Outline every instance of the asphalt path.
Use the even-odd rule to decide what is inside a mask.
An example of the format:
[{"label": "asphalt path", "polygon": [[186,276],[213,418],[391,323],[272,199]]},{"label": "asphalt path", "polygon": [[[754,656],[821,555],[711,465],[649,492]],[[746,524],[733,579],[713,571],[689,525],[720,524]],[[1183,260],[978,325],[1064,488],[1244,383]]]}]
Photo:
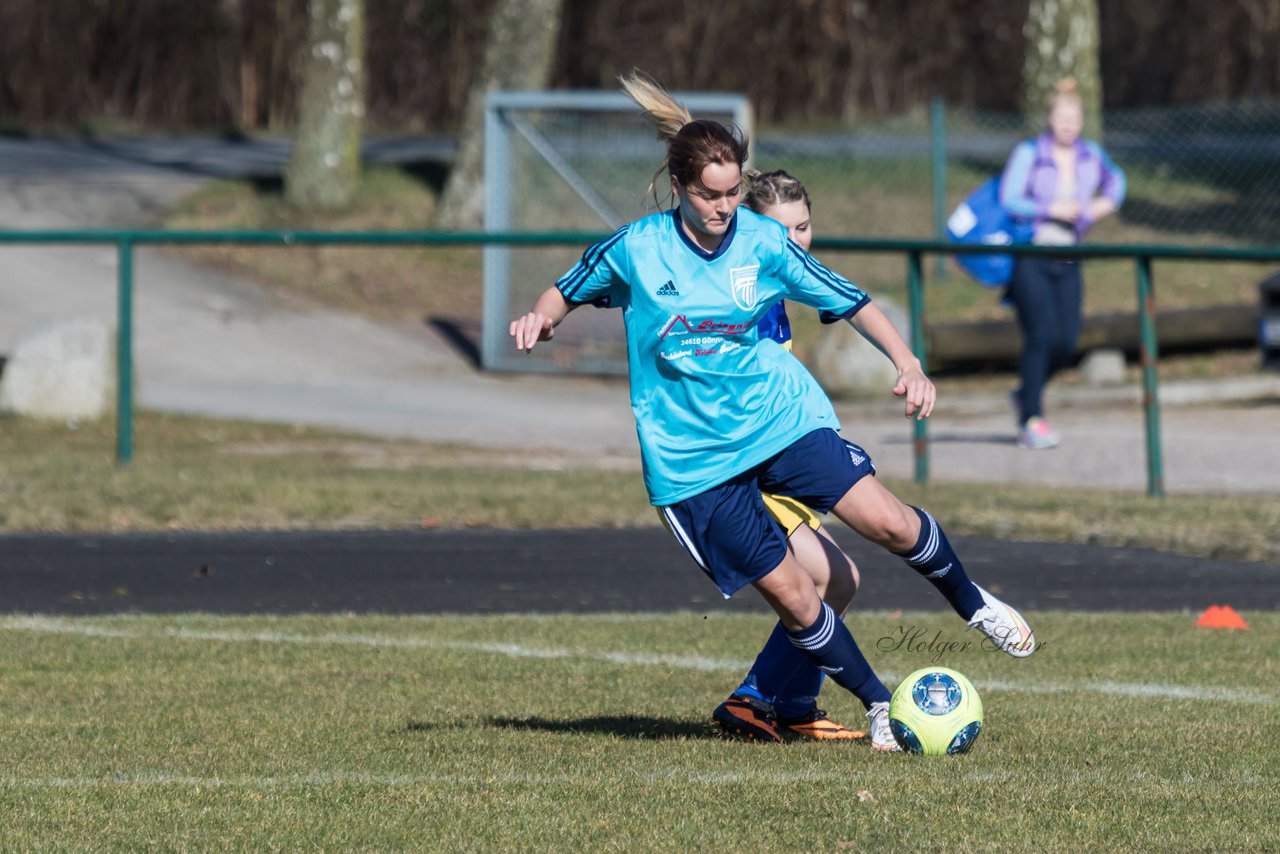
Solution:
[{"label": "asphalt path", "polygon": [[[693,611],[767,612],[761,598],[748,589],[727,601],[662,529],[497,531],[487,530],[376,532],[178,533],[107,535],[13,535],[0,537],[0,612],[62,615],[201,612],[219,614],[356,613],[422,614],[573,613]],[[1087,610],[1199,611],[1213,604],[1268,610],[1280,607],[1275,565],[1169,555],[1154,550],[957,538],[953,541],[972,578],[1025,610]],[[848,532],[834,533],[859,566],[864,580],[855,604],[857,608],[938,610],[943,603],[924,580],[897,559]]]}]

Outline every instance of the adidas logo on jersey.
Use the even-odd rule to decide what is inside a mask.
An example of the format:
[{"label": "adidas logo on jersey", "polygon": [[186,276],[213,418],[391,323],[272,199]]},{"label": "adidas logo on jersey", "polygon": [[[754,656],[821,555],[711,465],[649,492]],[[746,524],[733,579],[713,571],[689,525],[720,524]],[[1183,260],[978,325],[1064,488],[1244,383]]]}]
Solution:
[{"label": "adidas logo on jersey", "polygon": [[656,291],[656,296],[679,296],[679,292],[673,281],[669,280]]}]

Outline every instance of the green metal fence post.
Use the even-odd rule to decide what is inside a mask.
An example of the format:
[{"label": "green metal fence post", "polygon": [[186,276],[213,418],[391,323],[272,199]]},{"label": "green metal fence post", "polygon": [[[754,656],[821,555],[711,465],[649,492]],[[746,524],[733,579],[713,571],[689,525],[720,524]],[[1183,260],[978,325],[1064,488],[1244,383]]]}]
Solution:
[{"label": "green metal fence post", "polygon": [[118,320],[117,343],[117,437],[116,460],[119,465],[129,464],[132,456],[132,412],[133,402],[132,383],[133,369],[132,349],[133,243],[131,238],[121,238],[118,244]]},{"label": "green metal fence post", "polygon": [[1158,358],[1158,344],[1155,322],[1155,300],[1151,269],[1151,257],[1140,254],[1136,260],[1137,285],[1141,331],[1141,364],[1143,376],[1143,399],[1145,418],[1148,478],[1148,495],[1152,497],[1164,497],[1164,491],[1157,368]]},{"label": "green metal fence post", "polygon": [[[923,371],[926,367],[926,350],[923,319],[924,309],[924,285],[921,252],[912,250],[908,255],[908,297],[911,332],[911,346],[914,354],[920,362]],[[927,483],[929,476],[929,448],[927,432],[927,421],[913,418],[913,446],[915,482],[922,484]]]},{"label": "green metal fence post", "polygon": [[[947,202],[946,181],[946,112],[944,99],[938,95],[932,99],[930,113],[933,196],[935,239],[939,241],[946,241]],[[947,273],[947,257],[941,254],[937,254],[935,264],[936,277],[943,278]]]}]

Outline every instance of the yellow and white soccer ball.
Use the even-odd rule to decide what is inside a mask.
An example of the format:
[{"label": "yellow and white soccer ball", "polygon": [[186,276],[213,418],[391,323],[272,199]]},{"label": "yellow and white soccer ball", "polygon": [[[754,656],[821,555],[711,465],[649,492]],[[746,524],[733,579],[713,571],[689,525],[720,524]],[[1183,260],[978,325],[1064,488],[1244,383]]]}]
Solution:
[{"label": "yellow and white soccer ball", "polygon": [[980,698],[970,681],[957,671],[943,667],[928,667],[916,671],[901,682],[892,695],[889,710],[889,723],[895,738],[905,752],[929,755],[961,754],[968,751],[980,733],[983,723],[983,706]]}]

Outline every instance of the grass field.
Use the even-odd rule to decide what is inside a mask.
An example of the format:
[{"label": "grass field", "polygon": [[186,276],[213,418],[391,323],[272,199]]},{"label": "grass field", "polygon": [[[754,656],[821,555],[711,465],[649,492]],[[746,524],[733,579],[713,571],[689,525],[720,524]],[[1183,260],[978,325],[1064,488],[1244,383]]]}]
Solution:
[{"label": "grass field", "polygon": [[[5,850],[179,850],[674,851],[1004,850],[1071,851],[1275,850],[1280,844],[1275,815],[1279,615],[1247,612],[1249,631],[1197,629],[1189,615],[1032,614],[1043,647],[1022,662],[978,649],[886,649],[877,639],[917,626],[950,641],[972,640],[954,616],[931,613],[856,613],[850,624],[888,683],[937,659],[971,677],[986,704],[986,726],[971,755],[936,759],[874,754],[862,744],[747,745],[714,739],[706,723],[710,710],[735,683],[769,622],[759,617],[715,613],[625,616],[355,617],[220,618],[201,615],[91,618],[0,617],[0,822]],[[829,685],[822,702],[836,719],[857,723],[862,708]]]},{"label": "grass field", "polygon": [[[863,744],[746,745],[713,738],[708,715],[742,674],[772,621],[713,609],[704,614],[472,617],[127,615],[75,618],[0,613],[0,850],[847,851],[912,849],[1078,851],[1280,850],[1276,811],[1280,613],[1244,611],[1249,631],[1196,629],[1193,614],[1031,612],[1042,648],[1026,662],[982,650],[953,614],[854,611],[849,625],[888,684],[931,662],[959,669],[974,681],[986,705],[986,728],[970,756],[935,759],[873,753]],[[134,463],[113,466],[111,422],[65,425],[10,419],[0,422],[0,532],[332,528],[632,526],[657,524],[636,472],[580,468],[573,459],[412,442],[385,441],[320,430],[138,413]],[[1280,562],[1280,498],[1176,495],[1158,503],[1141,495],[1014,485],[996,490],[891,482],[903,499],[928,505],[952,533],[1149,547],[1189,554]],[[397,324],[480,316],[480,250],[200,247],[181,252],[266,283],[280,299],[320,303]],[[169,228],[428,229],[436,198],[430,188],[405,172],[373,169],[353,210],[302,219],[274,191],[246,182],[214,183],[166,219]],[[814,186],[820,234],[927,235],[933,218],[915,172],[873,175],[865,163],[796,160],[784,164]],[[1159,264],[1157,274],[1162,307],[1253,302],[1260,269],[1251,265]],[[928,312],[932,321],[1004,316],[995,295],[955,276],[929,285]],[[902,300],[902,258],[840,254],[824,260],[874,292]],[[1089,313],[1133,309],[1132,265],[1118,262],[1089,265]],[[1099,241],[1132,243],[1169,238],[1124,215],[1099,227]],[[863,709],[830,685],[822,701],[835,719],[858,726]],[[957,167],[948,176],[953,202],[987,175]],[[1143,194],[1173,198],[1171,178],[1134,175]],[[1187,244],[1217,240],[1209,230],[1176,235]],[[918,628],[921,644],[905,648],[896,641]]]},{"label": "grass field", "polygon": [[[970,756],[939,759],[875,755],[863,745],[744,745],[711,739],[706,716],[740,676],[771,621],[713,610],[669,615],[444,617],[0,616],[0,850],[102,850],[759,851],[942,849],[1075,851],[1275,850],[1280,840],[1274,821],[1280,614],[1245,611],[1249,631],[1196,629],[1191,614],[1031,614],[1043,647],[1025,662],[971,648],[888,648],[904,629],[954,644],[973,640],[952,615],[855,612],[851,627],[888,683],[934,660],[970,675],[985,701],[988,726]],[[52,424],[12,418],[0,422],[0,531],[111,531],[191,529],[616,526],[656,524],[635,471],[598,471],[546,456],[530,469],[515,455],[475,448],[377,440],[327,431],[142,413],[135,424],[136,457],[126,469],[112,464],[112,423]],[[892,485],[907,500],[927,503],[954,533],[1152,546],[1189,553],[1276,561],[1280,499],[1181,496],[1156,502],[1139,495],[1026,487],[976,492],[962,484]],[[834,688],[822,700],[836,720],[859,723],[861,707]]]}]

